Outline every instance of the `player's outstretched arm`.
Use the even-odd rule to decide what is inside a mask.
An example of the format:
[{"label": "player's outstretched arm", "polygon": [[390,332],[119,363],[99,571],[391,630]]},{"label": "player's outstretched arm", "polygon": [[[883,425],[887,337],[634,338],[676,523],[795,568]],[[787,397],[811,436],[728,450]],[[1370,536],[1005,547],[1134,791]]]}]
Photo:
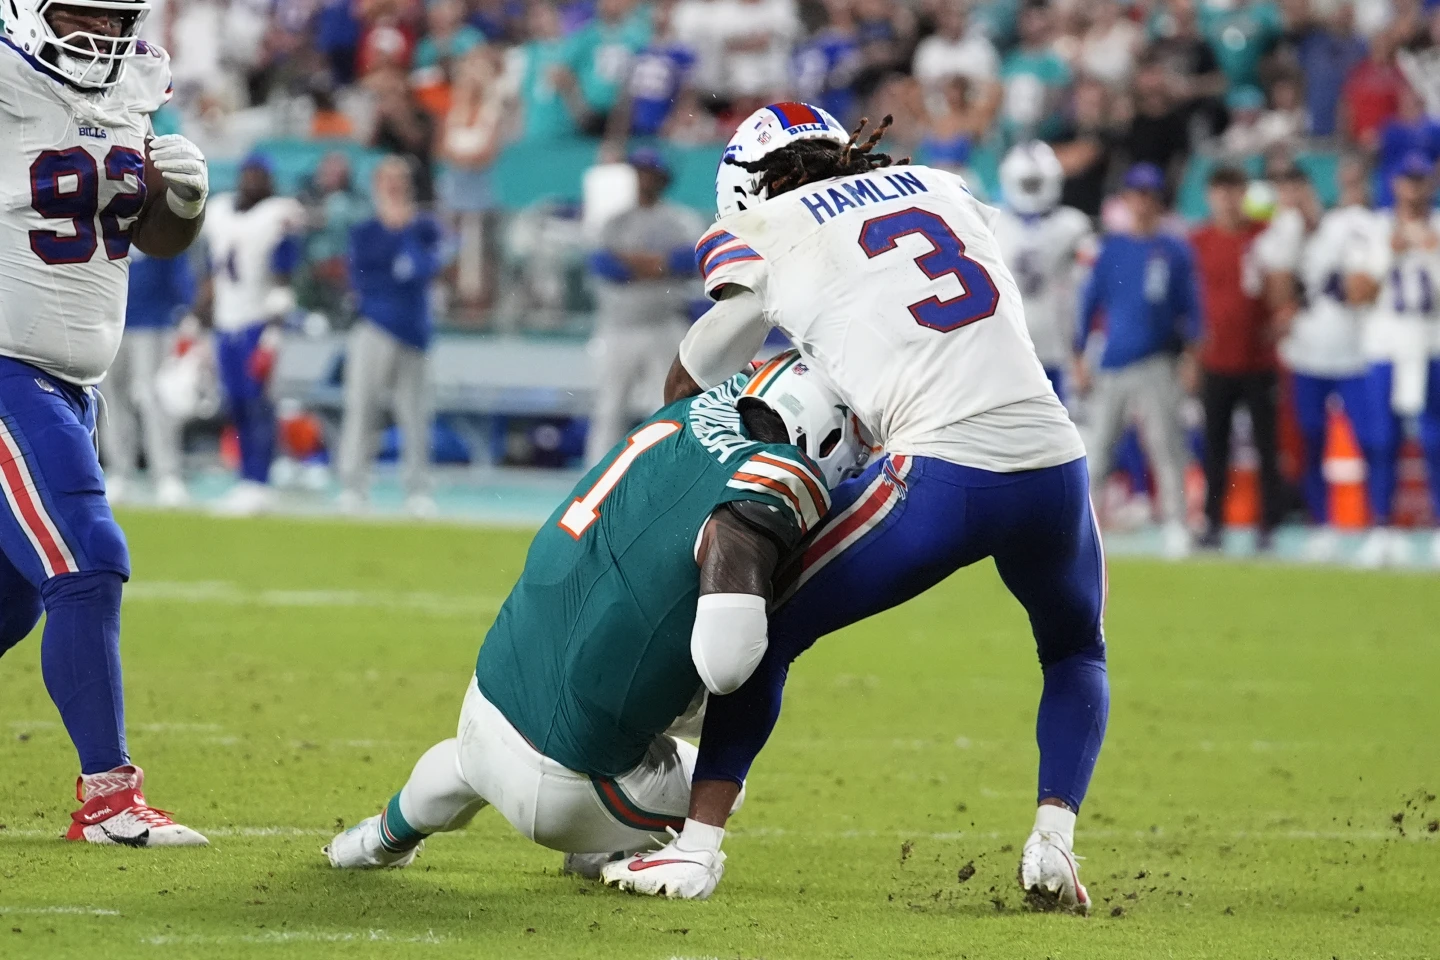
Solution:
[{"label": "player's outstretched arm", "polygon": [[177,133],[154,138],[148,145],[147,167],[152,165],[162,178],[164,186],[164,203],[157,198],[149,202],[132,228],[132,243],[147,255],[162,258],[174,257],[186,250],[198,236],[202,225],[205,202],[208,195],[208,168],[203,154],[195,144]]},{"label": "player's outstretched arm", "polygon": [[760,350],[769,331],[759,296],[747,288],[731,284],[724,288],[721,297],[690,329],[681,344],[678,355],[671,367],[665,386],[665,404],[695,395],[726,380],[742,369]]}]

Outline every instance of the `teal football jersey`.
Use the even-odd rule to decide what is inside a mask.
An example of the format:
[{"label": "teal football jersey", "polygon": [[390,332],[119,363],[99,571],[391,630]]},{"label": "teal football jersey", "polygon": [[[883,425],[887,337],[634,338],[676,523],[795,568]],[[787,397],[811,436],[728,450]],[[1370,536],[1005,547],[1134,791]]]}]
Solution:
[{"label": "teal football jersey", "polygon": [[699,589],[699,568],[694,556],[704,524],[719,505],[736,500],[756,500],[776,511],[803,536],[827,511],[830,498],[818,467],[794,446],[764,444],[749,439],[734,404],[746,381],[742,375],[696,397],[670,404],[635,430],[584,477],[533,539],[523,570],[480,649],[476,672],[479,689],[540,752],[577,772],[614,777],[636,766],[651,742],[685,710],[702,685],[690,657],[690,640]]}]

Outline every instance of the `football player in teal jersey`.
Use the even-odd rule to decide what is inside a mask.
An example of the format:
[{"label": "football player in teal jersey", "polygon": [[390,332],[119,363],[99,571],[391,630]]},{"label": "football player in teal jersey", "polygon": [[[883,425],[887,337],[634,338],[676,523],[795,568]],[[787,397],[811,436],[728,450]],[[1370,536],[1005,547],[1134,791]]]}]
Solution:
[{"label": "football player in teal jersey", "polygon": [[654,849],[682,828],[707,866],[711,890],[723,870],[722,829],[686,822],[696,747],[669,734],[680,720],[694,730],[707,693],[730,694],[746,680],[767,647],[767,609],[775,569],[829,510],[829,485],[859,470],[869,452],[858,423],[821,378],[790,351],[703,394],[668,405],[630,434],[584,477],[534,538],[522,573],[485,640],[463,704],[457,736],[431,747],[383,812],[334,837],[325,852],[337,868],[409,865],[426,835],[460,828],[489,803],[531,841],[568,853],[567,867],[592,875],[615,853]]}]

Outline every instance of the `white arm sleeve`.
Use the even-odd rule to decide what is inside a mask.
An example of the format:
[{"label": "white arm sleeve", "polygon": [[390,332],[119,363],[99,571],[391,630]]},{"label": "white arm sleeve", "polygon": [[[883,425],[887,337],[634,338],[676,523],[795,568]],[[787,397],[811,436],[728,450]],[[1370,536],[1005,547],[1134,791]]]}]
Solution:
[{"label": "white arm sleeve", "polygon": [[760,298],[751,290],[732,286],[733,293],[718,301],[691,327],[679,348],[679,358],[683,367],[702,388],[708,389],[721,383],[738,372],[761,349],[770,326],[764,318]]},{"label": "white arm sleeve", "polygon": [[750,677],[768,648],[766,600],[756,594],[703,594],[698,601],[691,642],[692,660],[705,687],[716,696],[734,692]]}]

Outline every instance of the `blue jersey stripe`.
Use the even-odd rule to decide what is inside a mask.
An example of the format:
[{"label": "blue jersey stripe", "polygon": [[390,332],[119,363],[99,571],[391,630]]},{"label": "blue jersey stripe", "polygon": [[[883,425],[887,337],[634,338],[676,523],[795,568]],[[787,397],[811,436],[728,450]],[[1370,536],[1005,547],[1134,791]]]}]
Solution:
[{"label": "blue jersey stripe", "polygon": [[722,230],[702,238],[696,247],[695,256],[697,269],[703,267],[705,258],[717,248],[737,239],[731,234]]},{"label": "blue jersey stripe", "polygon": [[743,245],[725,251],[717,255],[702,267],[704,276],[707,280],[715,270],[726,264],[740,261],[757,260],[763,259],[756,251],[749,247]]}]

